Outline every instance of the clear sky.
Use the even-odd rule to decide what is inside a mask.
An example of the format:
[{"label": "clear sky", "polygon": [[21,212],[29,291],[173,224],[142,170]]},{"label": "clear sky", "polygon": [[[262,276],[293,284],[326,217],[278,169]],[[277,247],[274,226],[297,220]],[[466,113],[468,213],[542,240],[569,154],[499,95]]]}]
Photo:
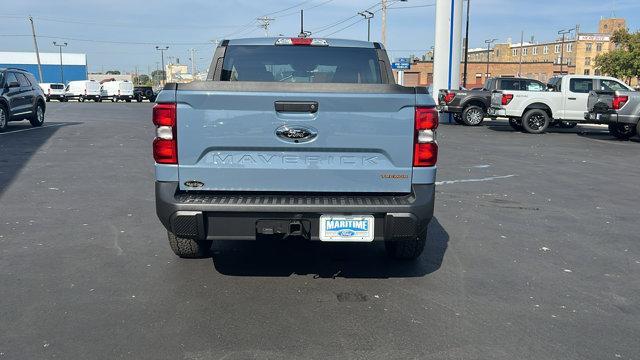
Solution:
[{"label": "clear sky", "polygon": [[[214,47],[211,40],[238,37],[264,36],[263,30],[257,27],[255,19],[265,15],[274,19],[270,27],[271,35],[296,35],[299,31],[298,9],[305,9],[305,29],[312,31],[316,37],[340,37],[366,40],[366,23],[356,12],[368,9],[376,14],[372,21],[372,41],[380,40],[380,25],[379,0],[214,0],[158,1],[122,0],[97,1],[57,0],[4,0],[0,17],[0,51],[34,51],[27,15],[34,16],[41,52],[58,51],[51,43],[55,40],[70,43],[64,51],[87,53],[90,71],[115,69],[126,72],[133,71],[137,65],[141,73],[155,68],[161,57],[154,45],[168,45],[167,57],[179,58],[181,63],[188,63],[189,48],[195,48],[197,62],[200,69],[208,65]],[[482,47],[485,38],[495,38],[505,42],[510,37],[517,43],[523,30],[528,41],[533,35],[537,41],[553,40],[558,30],[580,25],[583,32],[597,31],[597,21],[602,17],[625,17],[631,30],[640,29],[640,0],[471,0],[470,47]],[[389,0],[390,6],[387,45],[392,57],[423,54],[433,45],[435,0]]]}]

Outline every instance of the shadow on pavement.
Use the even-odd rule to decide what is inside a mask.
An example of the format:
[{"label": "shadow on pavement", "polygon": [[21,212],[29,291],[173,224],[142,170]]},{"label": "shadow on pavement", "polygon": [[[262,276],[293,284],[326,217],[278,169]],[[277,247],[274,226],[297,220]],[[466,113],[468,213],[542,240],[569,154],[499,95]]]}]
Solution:
[{"label": "shadow on pavement", "polygon": [[320,278],[384,278],[421,277],[437,271],[441,267],[450,236],[435,217],[429,225],[427,245],[422,256],[414,261],[400,261],[391,259],[386,256],[383,243],[365,244],[332,244],[303,241],[258,241],[214,242],[212,250],[214,268],[222,274],[232,276],[248,276],[287,277],[294,274],[301,275],[312,274]]},{"label": "shadow on pavement", "polygon": [[0,133],[0,197],[5,192],[23,168],[40,148],[44,144],[62,127],[79,124],[78,122],[47,122],[42,128],[32,128],[28,122],[25,121],[21,122],[10,122],[5,130]]}]

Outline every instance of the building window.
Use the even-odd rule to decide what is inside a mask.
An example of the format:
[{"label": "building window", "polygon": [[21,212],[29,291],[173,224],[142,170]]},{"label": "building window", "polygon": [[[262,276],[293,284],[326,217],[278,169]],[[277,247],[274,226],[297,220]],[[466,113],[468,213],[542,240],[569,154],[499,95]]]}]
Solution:
[{"label": "building window", "polygon": [[591,64],[591,59],[590,57],[586,57],[585,60],[585,66],[590,66]]},{"label": "building window", "polygon": [[538,49],[537,47],[533,47],[532,50],[532,55],[537,55],[538,53]]},{"label": "building window", "polygon": [[543,48],[543,54],[548,54],[549,52],[549,48],[546,44]]},{"label": "building window", "polygon": [[500,56],[500,51],[499,49],[495,49],[495,56],[498,57]]},{"label": "building window", "polygon": [[560,53],[561,47],[561,46],[562,45],[558,44],[556,46],[555,44],[554,52],[557,53],[555,54]]},{"label": "building window", "polygon": [[590,69],[585,69],[584,71],[584,75],[590,75]]},{"label": "building window", "polygon": [[592,50],[593,43],[592,45],[592,43],[588,43],[587,42],[585,51],[587,52],[591,52]]},{"label": "building window", "polygon": [[528,50],[527,48],[523,48],[522,50],[522,54],[523,56],[527,56],[528,54]]},{"label": "building window", "polygon": [[603,44],[602,43],[598,43],[596,46],[596,50],[597,52],[601,52],[603,48]]},{"label": "building window", "polygon": [[518,49],[512,49],[512,54],[513,56],[517,56],[518,54]]},{"label": "building window", "polygon": [[566,48],[567,52],[572,52],[573,47],[573,43],[568,43],[570,44],[567,44]]}]

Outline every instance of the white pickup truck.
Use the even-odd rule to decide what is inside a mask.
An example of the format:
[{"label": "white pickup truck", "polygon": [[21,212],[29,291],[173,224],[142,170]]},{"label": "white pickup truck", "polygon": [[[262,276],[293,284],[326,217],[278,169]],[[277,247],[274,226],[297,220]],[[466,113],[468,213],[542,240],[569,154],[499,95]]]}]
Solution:
[{"label": "white pickup truck", "polygon": [[555,77],[550,80],[547,91],[494,91],[492,95],[491,106],[487,113],[491,116],[509,118],[509,123],[514,129],[534,134],[544,133],[549,126],[557,124],[563,127],[573,127],[578,123],[590,123],[585,117],[589,93],[593,90],[618,91],[616,90],[634,91],[629,87],[619,80],[611,77],[580,75],[568,75],[560,77]]}]

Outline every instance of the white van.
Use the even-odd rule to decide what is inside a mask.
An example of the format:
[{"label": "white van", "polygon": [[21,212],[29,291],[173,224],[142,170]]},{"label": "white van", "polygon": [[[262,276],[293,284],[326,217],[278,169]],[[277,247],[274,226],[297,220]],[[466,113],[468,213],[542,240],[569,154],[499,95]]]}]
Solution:
[{"label": "white van", "polygon": [[47,103],[52,99],[59,100],[57,101],[63,102],[67,100],[65,94],[65,88],[64,84],[60,83],[39,83],[40,86],[44,93]]},{"label": "white van", "polygon": [[102,84],[102,92],[103,98],[110,98],[111,100],[116,102],[120,100],[131,102],[133,95],[133,84],[128,81],[123,81],[116,80],[112,81],[109,81]]},{"label": "white van", "polygon": [[84,102],[86,100],[93,100],[97,102],[101,102],[101,93],[100,84],[93,80],[82,80],[78,81],[70,81],[67,86],[65,91],[65,95],[67,99],[76,99],[80,102]]}]

